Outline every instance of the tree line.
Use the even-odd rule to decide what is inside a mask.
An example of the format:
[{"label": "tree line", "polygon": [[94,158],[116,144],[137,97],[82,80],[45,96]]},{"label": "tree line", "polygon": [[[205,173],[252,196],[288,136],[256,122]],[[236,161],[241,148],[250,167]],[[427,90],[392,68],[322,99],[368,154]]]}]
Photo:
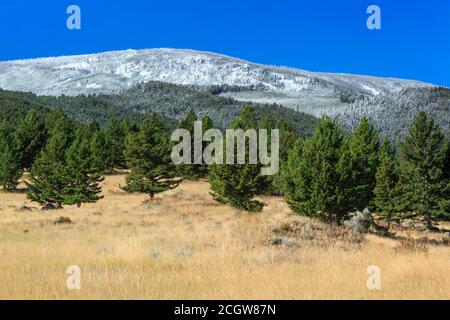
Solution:
[{"label": "tree line", "polygon": [[[169,157],[174,144],[170,139],[170,132],[161,117],[151,113],[139,124],[114,120],[103,126],[94,121],[84,124],[72,120],[61,109],[42,113],[33,109],[16,125],[4,121],[0,123],[0,185],[7,191],[15,190],[24,172],[28,198],[39,203],[46,208],[59,208],[63,206],[95,202],[101,198],[101,182],[105,174],[112,174],[121,169],[127,169],[126,185],[122,187],[125,191],[147,193],[152,200],[157,193],[178,187],[183,179],[195,180],[205,178],[210,182],[212,195],[215,200],[244,210],[257,212],[262,210],[264,204],[254,198],[259,195],[283,195],[294,212],[341,224],[351,212],[367,208],[378,211],[387,222],[413,216],[423,217],[428,228],[433,228],[433,220],[450,218],[450,144],[432,118],[423,112],[419,114],[398,149],[387,139],[380,142],[378,133],[366,118],[362,119],[354,132],[348,135],[337,123],[326,116],[319,121],[312,136],[308,138],[299,135],[287,118],[276,119],[268,112],[259,118],[253,107],[245,107],[231,125],[231,129],[278,129],[280,133],[280,173],[274,176],[260,176],[261,165],[196,164],[175,166]],[[215,127],[213,121],[207,115],[200,118],[191,110],[177,126],[193,133],[195,121],[202,120],[204,130]]]}]

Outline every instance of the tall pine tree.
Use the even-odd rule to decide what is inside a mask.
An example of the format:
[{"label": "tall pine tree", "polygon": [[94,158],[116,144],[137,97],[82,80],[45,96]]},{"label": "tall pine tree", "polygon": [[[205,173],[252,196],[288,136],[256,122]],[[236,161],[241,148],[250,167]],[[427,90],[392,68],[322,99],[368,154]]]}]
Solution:
[{"label": "tall pine tree", "polygon": [[366,117],[361,119],[359,125],[348,140],[346,140],[342,147],[340,158],[337,168],[340,176],[339,189],[339,197],[338,202],[343,212],[352,212],[356,210],[362,211],[363,209],[368,208],[373,199],[373,192],[376,182],[375,176],[379,163],[379,151],[378,134],[372,127]]},{"label": "tall pine tree", "polygon": [[400,168],[400,179],[399,186],[402,194],[400,205],[402,209],[416,214],[424,218],[428,229],[433,229],[433,218],[444,216],[449,216],[449,212],[445,212],[448,207],[449,202],[448,195],[449,185],[447,180],[444,175],[446,155],[447,149],[445,140],[440,129],[434,122],[432,118],[421,112],[411,127],[408,134],[404,139],[400,151],[401,155]]},{"label": "tall pine tree", "polygon": [[399,180],[398,167],[398,161],[394,150],[389,140],[385,139],[381,145],[380,150],[380,164],[376,173],[376,185],[374,189],[374,203],[382,218],[388,221],[388,227],[389,227],[391,220],[396,217],[395,215],[398,211],[397,203],[399,194],[398,193],[398,184]]},{"label": "tall pine tree", "polygon": [[16,145],[16,141],[14,138],[13,128],[4,122],[0,123],[0,186],[2,186],[4,190],[9,191],[15,190],[22,172],[21,167],[21,155]]},{"label": "tall pine tree", "polygon": [[17,148],[21,156],[21,167],[24,169],[30,169],[35,160],[45,145],[47,138],[47,134],[43,117],[34,109],[31,109],[18,127],[15,134],[17,143]]},{"label": "tall pine tree", "polygon": [[168,136],[163,129],[163,125],[158,117],[154,113],[145,119],[141,125],[139,132],[128,136],[125,154],[128,164],[131,171],[126,178],[126,185],[122,188],[128,192],[140,192],[148,194],[153,201],[155,194],[176,188],[182,180],[175,178],[175,166],[171,159],[171,153],[172,145]]}]

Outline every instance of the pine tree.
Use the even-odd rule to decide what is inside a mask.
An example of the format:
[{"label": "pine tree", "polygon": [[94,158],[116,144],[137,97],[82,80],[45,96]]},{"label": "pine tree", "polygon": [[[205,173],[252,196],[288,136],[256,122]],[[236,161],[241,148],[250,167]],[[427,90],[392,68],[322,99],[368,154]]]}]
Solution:
[{"label": "pine tree", "polygon": [[[210,166],[209,181],[211,185],[211,194],[216,201],[229,204],[237,208],[255,212],[261,211],[263,207],[263,203],[252,199],[263,192],[268,188],[266,177],[260,174],[261,164],[249,164],[249,144],[246,140],[246,164],[215,164]],[[245,107],[242,111],[240,116],[233,121],[232,129],[241,129],[245,131],[249,129],[257,129],[258,125],[254,115],[254,110],[250,107]],[[236,155],[236,151],[237,147],[235,142],[235,150],[231,151]],[[226,150],[226,143],[224,143],[225,151],[229,152],[231,150]]]},{"label": "pine tree", "polygon": [[340,177],[337,171],[337,166],[343,141],[343,133],[340,127],[328,117],[324,117],[318,124],[312,137],[304,142],[298,141],[289,154],[285,177],[286,195],[287,201],[293,211],[305,215],[319,218],[324,220],[341,222],[347,212],[343,211],[338,201],[339,187]]},{"label": "pine tree", "polygon": [[446,159],[444,167],[444,174],[446,178],[450,180],[450,138],[448,138],[447,141],[447,152]]},{"label": "pine tree", "polygon": [[19,152],[15,144],[14,136],[12,133],[12,128],[5,123],[0,123],[0,184],[4,190],[9,191],[15,190],[22,173],[21,168],[21,157]]},{"label": "pine tree", "polygon": [[102,198],[99,194],[101,191],[101,186],[98,184],[104,180],[100,173],[93,170],[91,165],[92,157],[90,145],[89,129],[78,129],[74,142],[67,151],[66,156],[65,176],[67,180],[67,184],[64,186],[63,193],[63,204],[70,205],[77,204],[78,208],[83,203],[93,203]]},{"label": "pine tree", "polygon": [[[193,181],[206,177],[208,173],[208,169],[206,164],[182,164],[177,166],[177,173],[184,178]],[[195,121],[199,121],[196,115],[191,108],[184,120],[180,122],[178,128],[185,129],[189,131],[191,136],[191,150],[194,151],[194,127]],[[204,132],[208,130],[213,128],[213,124],[211,119],[207,115],[201,118],[202,124],[202,130],[201,134],[203,138]],[[205,144],[202,141],[202,151]]]},{"label": "pine tree", "polygon": [[287,166],[289,152],[293,149],[295,144],[300,137],[295,131],[292,124],[288,119],[282,118],[277,123],[275,128],[279,130],[280,138],[280,146],[279,150],[280,154],[280,172],[273,177],[273,194],[278,195],[283,195],[285,188],[284,184],[284,180],[281,176],[287,171],[283,169]]},{"label": "pine tree", "polygon": [[390,224],[390,223],[397,211],[398,191],[399,174],[398,173],[398,162],[392,146],[389,140],[385,139],[381,145],[380,150],[380,164],[377,170],[376,177],[376,185],[374,189],[374,203],[382,218],[388,221],[388,229]]},{"label": "pine tree", "polygon": [[68,118],[66,114],[62,110],[58,109],[59,110],[53,110],[49,112],[46,116],[45,121],[45,126],[48,136],[49,140],[54,133],[60,134],[65,136],[68,146],[70,146],[74,136],[76,125],[74,121]]},{"label": "pine tree", "polygon": [[64,201],[64,189],[67,185],[68,179],[66,175],[65,160],[65,154],[69,144],[67,135],[62,131],[53,130],[50,140],[33,165],[31,169],[29,182],[27,182],[28,188],[28,198],[41,204],[46,208],[61,208]]},{"label": "pine tree", "polygon": [[363,117],[359,125],[348,140],[346,140],[342,147],[340,158],[337,168],[340,176],[339,195],[338,203],[339,203],[343,212],[352,212],[356,210],[361,211],[368,207],[373,199],[373,192],[376,182],[375,176],[379,163],[379,151],[378,134],[371,126],[367,118]]},{"label": "pine tree", "polygon": [[126,167],[126,162],[124,154],[126,134],[124,128],[120,122],[116,120],[112,120],[106,128],[105,130],[105,134],[107,142],[107,146],[110,154],[111,163],[110,164],[110,170],[118,169],[122,169]]},{"label": "pine tree", "polygon": [[45,145],[46,144],[47,136],[44,120],[36,110],[31,109],[18,127],[15,134],[16,138],[18,151],[21,156],[21,167],[24,169],[30,169],[35,160]]},{"label": "pine tree", "polygon": [[182,180],[175,178],[175,166],[172,162],[171,157],[171,152],[172,146],[169,138],[163,129],[163,125],[158,117],[154,113],[145,119],[141,125],[139,132],[128,136],[126,145],[125,154],[128,164],[131,171],[126,178],[126,186],[122,188],[128,192],[140,192],[148,194],[153,201],[155,194],[176,188]]},{"label": "pine tree", "polygon": [[95,172],[107,173],[111,173],[114,169],[114,155],[111,151],[111,141],[108,137],[105,129],[101,129],[96,132],[92,138],[91,145],[92,160],[91,164],[92,168]]},{"label": "pine tree", "polygon": [[449,203],[448,195],[449,185],[444,176],[446,154],[447,150],[445,140],[439,127],[435,125],[432,118],[421,112],[411,127],[408,134],[404,139],[400,151],[401,155],[400,168],[400,188],[402,195],[399,205],[404,211],[408,211],[424,217],[428,229],[433,229],[433,218],[450,214],[445,211]]}]

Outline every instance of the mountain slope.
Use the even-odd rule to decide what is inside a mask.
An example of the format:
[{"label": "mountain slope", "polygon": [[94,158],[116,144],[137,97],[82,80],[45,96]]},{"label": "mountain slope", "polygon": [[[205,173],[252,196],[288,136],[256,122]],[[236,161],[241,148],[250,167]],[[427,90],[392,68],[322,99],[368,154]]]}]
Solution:
[{"label": "mountain slope", "polygon": [[[102,121],[111,118],[105,114],[109,111],[120,116],[123,112],[132,112],[136,115],[153,111],[165,116],[178,119],[191,107],[201,114],[209,114],[219,126],[224,127],[237,115],[244,102],[258,103],[264,112],[270,110],[271,114],[281,113],[300,123],[295,123],[300,131],[310,132],[313,121],[303,113],[317,117],[328,115],[338,119],[347,129],[353,129],[362,116],[367,116],[380,131],[382,135],[397,140],[403,135],[419,111],[426,111],[434,116],[445,132],[450,133],[450,89],[442,88],[416,81],[341,74],[307,72],[302,70],[261,65],[213,53],[188,50],[164,49],[151,49],[108,52],[98,54],[0,62],[0,88],[49,96],[44,99],[52,107],[61,107],[81,120],[98,118]],[[72,96],[96,94],[88,100],[66,98]],[[290,112],[281,105],[302,113]],[[84,101],[92,108],[87,108],[79,101]],[[55,100],[51,96],[66,96]],[[79,109],[83,110],[82,114],[76,114]],[[178,85],[173,87],[167,84]]]},{"label": "mountain slope", "polygon": [[212,53],[187,50],[165,49],[151,49],[147,50],[135,50],[119,51],[88,55],[59,57],[0,62],[0,87],[7,90],[28,91],[41,95],[74,95],[94,93],[110,93],[127,89],[141,82],[156,81],[185,85],[207,86],[224,84],[243,87],[256,86],[262,91],[274,92],[291,97],[313,96],[318,97],[335,97],[343,93],[369,95],[392,93],[408,88],[430,86],[427,84],[413,81],[341,74],[315,73],[294,69],[266,66]]}]

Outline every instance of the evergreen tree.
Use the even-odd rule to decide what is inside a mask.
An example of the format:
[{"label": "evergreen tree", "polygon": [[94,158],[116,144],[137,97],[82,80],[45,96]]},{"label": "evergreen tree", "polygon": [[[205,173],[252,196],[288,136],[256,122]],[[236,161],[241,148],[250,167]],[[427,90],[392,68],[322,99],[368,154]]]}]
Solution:
[{"label": "evergreen tree", "polygon": [[18,127],[15,134],[16,138],[18,151],[21,156],[21,167],[24,169],[30,169],[35,160],[45,145],[46,144],[47,136],[44,120],[36,110],[31,109]]},{"label": "evergreen tree", "polygon": [[450,138],[448,138],[447,141],[447,152],[446,159],[444,167],[444,174],[446,178],[450,180]]},{"label": "evergreen tree", "polygon": [[61,208],[64,201],[64,189],[67,185],[68,179],[66,175],[65,160],[65,154],[69,144],[67,135],[62,131],[53,130],[50,140],[38,157],[31,169],[29,182],[27,182],[28,188],[28,198],[39,203],[47,208]]},{"label": "evergreen tree", "polygon": [[376,177],[376,185],[374,191],[375,198],[374,199],[374,203],[382,218],[388,221],[388,227],[396,212],[397,212],[398,190],[398,183],[399,179],[398,168],[398,162],[392,146],[388,139],[385,139],[381,145],[380,150],[380,164],[377,170]]},{"label": "evergreen tree", "polygon": [[[206,164],[182,164],[177,166],[177,173],[184,178],[194,181],[207,176],[208,169]],[[194,127],[195,121],[199,121],[196,115],[191,108],[184,120],[180,122],[178,128],[185,129],[189,131],[191,136],[191,149],[193,153],[194,147]],[[207,116],[205,116],[201,119],[202,123],[202,130],[201,134],[203,138],[204,132],[208,130],[213,128],[213,124],[211,119]],[[202,151],[204,147],[204,143],[202,141]]]},{"label": "evergreen tree", "polygon": [[89,140],[92,141],[93,138],[98,131],[100,131],[101,128],[98,122],[94,120],[90,122],[89,122],[87,126],[84,129],[84,137]]},{"label": "evergreen tree", "polygon": [[125,142],[126,136],[125,129],[121,123],[116,120],[112,120],[105,130],[105,134],[107,142],[107,146],[110,154],[110,170],[118,169],[122,169],[126,167],[126,162],[124,154],[125,146]]},{"label": "evergreen tree", "polygon": [[373,191],[375,187],[376,181],[375,177],[379,163],[379,151],[378,134],[371,126],[367,118],[363,117],[359,125],[348,140],[346,140],[342,147],[340,158],[337,168],[340,176],[339,197],[338,202],[343,212],[352,212],[356,210],[362,211],[363,209],[368,208],[373,198]]},{"label": "evergreen tree", "polygon": [[19,152],[16,147],[15,142],[14,136],[12,132],[12,128],[5,123],[0,123],[0,185],[7,191],[11,191],[15,189],[22,173],[21,168],[21,157]]},{"label": "evergreen tree", "polygon": [[111,173],[114,169],[114,155],[111,151],[111,139],[108,138],[107,133],[105,129],[96,131],[92,139],[91,144],[92,161],[91,162],[92,169],[96,172],[107,173]]},{"label": "evergreen tree", "polygon": [[286,170],[286,174],[283,175],[285,179],[286,193],[287,201],[294,212],[330,221],[342,221],[347,212],[343,211],[338,201],[340,176],[337,170],[337,166],[343,141],[343,133],[340,127],[328,117],[324,117],[319,123],[312,137],[304,142],[298,141],[289,154]]},{"label": "evergreen tree", "polygon": [[126,178],[126,186],[122,188],[128,192],[140,192],[148,194],[152,201],[155,194],[176,188],[182,180],[175,178],[175,166],[172,162],[171,157],[171,151],[172,145],[168,136],[163,130],[163,125],[156,115],[152,114],[145,119],[141,125],[139,132],[128,136],[126,145],[125,154],[131,172]]},{"label": "evergreen tree", "polygon": [[66,139],[66,143],[67,143],[69,147],[73,140],[74,134],[76,130],[76,124],[73,120],[69,119],[65,113],[59,109],[57,110],[53,110],[47,113],[45,120],[45,127],[48,134],[48,140],[55,132],[60,135],[64,135]]},{"label": "evergreen tree", "polygon": [[[245,164],[215,164],[210,167],[209,181],[211,185],[211,194],[216,201],[223,203],[227,203],[237,208],[256,212],[261,211],[263,207],[263,203],[252,199],[257,195],[262,193],[268,187],[266,177],[260,174],[261,164],[249,164],[249,142],[246,140],[246,160]],[[253,108],[249,107],[245,107],[242,111],[240,116],[233,121],[232,129],[241,129],[245,131],[249,129],[257,129],[258,125],[254,113]],[[235,150],[232,151],[236,156],[237,144],[235,140]],[[226,143],[224,143],[225,151],[230,151],[226,149]]]},{"label": "evergreen tree", "polygon": [[74,141],[70,148],[67,150],[66,157],[65,175],[67,182],[63,190],[63,204],[71,205],[76,204],[79,208],[82,203],[92,203],[97,201],[102,198],[99,194],[101,191],[101,187],[99,184],[103,179],[100,173],[93,170],[91,165],[92,157],[90,145],[89,128],[78,130]]},{"label": "evergreen tree", "polygon": [[449,187],[448,180],[444,178],[445,162],[447,149],[445,139],[441,132],[439,127],[435,125],[432,118],[421,112],[411,127],[408,134],[404,139],[400,151],[401,155],[400,168],[400,188],[402,195],[400,203],[400,207],[405,211],[413,212],[420,216],[424,217],[428,229],[433,229],[433,218],[450,214],[445,211],[449,204],[448,193]]},{"label": "evergreen tree", "polygon": [[278,195],[283,195],[285,188],[284,183],[285,179],[281,176],[287,171],[283,169],[287,166],[289,152],[293,149],[295,144],[300,137],[299,136],[294,129],[291,122],[287,119],[283,118],[277,122],[276,127],[279,131],[280,137],[280,146],[279,150],[280,154],[280,172],[273,177],[273,194]]}]

